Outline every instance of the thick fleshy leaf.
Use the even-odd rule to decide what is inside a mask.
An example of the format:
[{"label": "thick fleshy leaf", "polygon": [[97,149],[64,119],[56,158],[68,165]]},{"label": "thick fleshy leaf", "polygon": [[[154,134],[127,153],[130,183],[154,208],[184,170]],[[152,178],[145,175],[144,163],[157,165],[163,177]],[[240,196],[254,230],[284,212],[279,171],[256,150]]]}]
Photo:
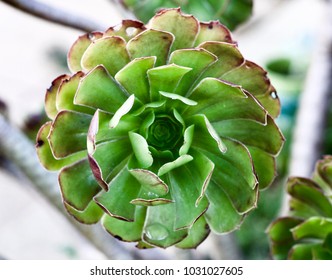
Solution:
[{"label": "thick fleshy leaf", "polygon": [[167,92],[171,93],[175,91],[175,89],[184,75],[191,70],[191,68],[179,66],[174,64],[162,66],[148,70],[147,73],[150,85],[150,97],[151,101],[159,101],[160,97],[159,91]]},{"label": "thick fleshy leaf", "polygon": [[180,242],[176,244],[176,247],[183,249],[195,249],[206,239],[210,232],[210,229],[204,217],[205,216],[201,216],[194,224],[189,230],[189,234],[188,235],[185,239]]},{"label": "thick fleshy leaf", "polygon": [[194,125],[190,125],[192,126],[187,127],[184,132],[184,139],[183,144],[180,148],[179,151],[179,155],[181,156],[187,154],[191,146],[193,140],[194,132]]},{"label": "thick fleshy leaf", "polygon": [[72,165],[66,167],[62,169],[59,175],[59,181],[63,198],[66,203],[76,209],[81,211],[85,209],[91,201],[95,195],[101,191],[100,187],[96,181],[90,167],[88,160],[84,159]]},{"label": "thick fleshy leaf", "polygon": [[103,66],[99,65],[88,73],[81,81],[75,97],[75,104],[77,104],[97,109],[103,110],[107,112],[114,113],[118,110],[128,97],[127,93],[125,93],[118,83],[109,75],[107,71]]},{"label": "thick fleshy leaf", "polygon": [[291,260],[312,260],[313,258],[313,250],[321,246],[318,244],[310,243],[308,244],[297,244],[293,246],[288,255],[288,258]]},{"label": "thick fleshy leaf", "polygon": [[213,126],[220,136],[228,137],[239,141],[247,146],[250,146],[258,148],[272,155],[277,155],[282,147],[284,141],[284,137],[278,127],[271,116],[267,115],[267,124],[265,125],[256,122],[251,120],[243,119],[227,120],[213,123]]},{"label": "thick fleshy leaf", "polygon": [[65,202],[64,205],[68,213],[78,221],[85,224],[94,224],[98,222],[105,213],[104,212],[94,201],[91,201],[88,205],[84,210],[85,211],[78,211],[74,208],[69,205]]},{"label": "thick fleshy leaf", "polygon": [[107,192],[103,192],[98,195],[94,197],[95,202],[106,212],[113,217],[127,221],[134,221],[135,215],[135,205],[131,204],[130,202],[137,197],[140,190],[140,185],[138,181],[131,175],[125,166],[109,184],[109,189]]},{"label": "thick fleshy leaf", "polygon": [[136,96],[132,95],[128,97],[128,98],[115,113],[113,117],[111,119],[109,123],[110,128],[116,128],[118,125],[122,117],[128,113],[133,107],[135,101],[135,97]]},{"label": "thick fleshy leaf", "polygon": [[304,202],[300,200],[293,198],[289,201],[290,213],[291,215],[295,217],[300,217],[304,219],[307,219],[313,216],[317,216],[318,215],[317,211]]},{"label": "thick fleshy leaf", "polygon": [[201,22],[199,32],[194,45],[197,46],[204,42],[210,41],[225,42],[231,43],[233,42],[231,36],[231,34],[227,28],[218,21],[212,21],[208,22]]},{"label": "thick fleshy leaf", "polygon": [[316,182],[318,182],[321,188],[327,193],[331,193],[332,189],[332,156],[328,155],[321,160],[317,161],[317,162],[313,178]]},{"label": "thick fleshy leaf", "polygon": [[52,82],[52,83],[49,89],[46,90],[45,99],[45,111],[47,115],[50,119],[54,119],[56,116],[58,112],[56,105],[56,101],[57,95],[58,90],[62,81],[69,79],[71,77],[68,75],[62,75],[58,77]]},{"label": "thick fleshy leaf", "polygon": [[174,63],[174,64],[186,67],[193,69],[183,77],[176,89],[175,92],[182,96],[186,96],[191,87],[206,68],[217,60],[217,57],[211,53],[203,49],[180,49],[182,50],[177,50],[172,53],[170,58],[169,63]]},{"label": "thick fleshy leaf", "polygon": [[309,179],[302,178],[298,178],[294,177],[289,179],[287,186],[287,190],[290,195],[294,198],[299,200],[306,204],[315,210],[318,216],[322,216],[332,218],[332,206],[329,200],[324,194],[317,184],[313,181]]},{"label": "thick fleshy leaf", "polygon": [[252,147],[247,147],[250,153],[254,166],[257,178],[258,178],[259,186],[260,190],[264,189],[271,185],[271,184],[277,175],[276,168],[276,161],[275,156],[271,155],[268,153],[262,151],[261,149]]},{"label": "thick fleshy leaf", "polygon": [[[206,195],[208,199],[209,203],[209,207],[204,216],[212,231],[219,234],[227,233],[239,228],[243,217],[242,215],[238,214],[228,197],[221,188],[211,181],[210,182],[208,187],[206,190]],[[222,205],[222,207],[219,206]]]},{"label": "thick fleshy leaf", "polygon": [[146,217],[146,219],[143,230],[143,240],[149,244],[159,247],[164,248],[171,246],[179,242],[185,238],[188,234],[188,230],[184,229],[180,230],[174,230],[174,217],[176,214],[175,203],[168,204],[160,205],[152,207],[148,207]]},{"label": "thick fleshy leaf", "polygon": [[196,178],[195,179],[197,182],[198,189],[200,193],[199,196],[196,201],[196,205],[198,205],[205,195],[205,192],[209,184],[211,178],[213,174],[213,172],[215,165],[211,160],[202,153],[192,149],[190,152],[194,159],[186,165],[186,168],[191,171],[192,174],[195,169],[195,174],[191,175]]},{"label": "thick fleshy leaf", "polygon": [[51,171],[58,170],[65,166],[69,165],[81,159],[86,156],[86,152],[84,151],[77,153],[75,153],[65,158],[61,159],[56,159],[53,155],[49,142],[47,138],[49,134],[51,127],[52,123],[47,121],[40,129],[37,135],[36,142],[36,148],[39,159],[42,164],[46,169]]},{"label": "thick fleshy leaf", "polygon": [[118,219],[108,215],[104,215],[102,219],[102,224],[106,231],[112,235],[119,240],[129,242],[133,242],[141,240],[142,231],[144,223],[146,211],[146,207],[136,207],[134,221],[130,222]]},{"label": "thick fleshy leaf", "polygon": [[105,36],[120,36],[126,40],[127,42],[132,38],[143,31],[147,29],[146,28],[142,22],[135,20],[122,20],[121,24],[114,27],[110,27],[105,33]]},{"label": "thick fleshy leaf", "polygon": [[171,203],[175,202],[169,199],[163,198],[138,198],[131,201],[131,203],[135,205],[148,206],[154,206]]},{"label": "thick fleshy leaf", "polygon": [[86,34],[79,37],[72,46],[68,54],[67,60],[70,71],[74,73],[74,72],[81,71],[82,69],[81,60],[83,55],[86,50],[91,44],[94,41],[102,37],[104,33],[98,32],[92,32],[87,34]]},{"label": "thick fleshy leaf", "polygon": [[149,150],[148,144],[145,138],[139,134],[138,134],[134,132],[129,132],[129,137],[133,151],[138,162],[141,168],[146,168],[150,167],[153,163],[153,158],[150,151]]},{"label": "thick fleshy leaf", "polygon": [[270,225],[267,231],[272,242],[279,243],[290,243],[288,242],[294,243],[294,239],[292,234],[291,229],[303,222],[303,220],[298,218],[292,217],[283,217],[278,219]]},{"label": "thick fleshy leaf", "polygon": [[258,196],[257,179],[254,172],[253,165],[249,152],[241,143],[226,139],[222,139],[227,148],[226,153],[218,155],[218,151],[214,150],[209,147],[203,148],[204,153],[215,165],[212,179],[215,184],[226,193],[236,210],[240,213],[245,213],[256,207]]},{"label": "thick fleshy leaf", "polygon": [[98,65],[102,65],[106,68],[110,75],[114,76],[117,72],[125,66],[130,60],[128,52],[126,48],[126,43],[122,37],[114,36],[109,37],[104,37],[93,42],[86,50],[82,58],[82,67],[88,71],[94,68]]},{"label": "thick fleshy leaf", "polygon": [[332,253],[331,253],[327,250],[324,248],[322,248],[319,246],[312,248],[312,259],[315,260],[332,260]]},{"label": "thick fleshy leaf", "polygon": [[332,219],[325,218],[321,217],[312,217],[295,227],[291,230],[293,235],[294,239],[297,240],[305,238],[312,238],[325,239],[327,235],[331,233],[332,231]]},{"label": "thick fleshy leaf", "polygon": [[167,31],[173,34],[175,38],[171,50],[173,51],[178,49],[189,48],[193,47],[197,34],[199,30],[199,23],[195,17],[191,15],[185,15],[181,13],[180,9],[170,9],[166,10],[162,10],[151,19],[148,25],[149,28],[165,31]]},{"label": "thick fleshy leaf", "polygon": [[332,232],[328,234],[325,239],[322,246],[323,246],[323,248],[329,252],[331,255],[332,253]]},{"label": "thick fleshy leaf", "polygon": [[[196,125],[195,126],[195,132],[192,145],[193,145],[199,148],[207,147],[209,150],[210,146],[212,150],[216,148],[222,153],[226,152],[227,148],[220,138],[215,130],[205,115],[196,115],[192,117],[187,119],[188,123]],[[197,135],[200,137],[195,137],[195,135]]]},{"label": "thick fleshy leaf", "polygon": [[155,174],[151,171],[143,169],[131,169],[130,172],[138,181],[142,187],[142,188],[151,193],[159,196],[163,196],[167,194],[169,189],[168,188],[167,184]]},{"label": "thick fleshy leaf", "polygon": [[132,59],[135,58],[147,57],[154,56],[156,59],[156,66],[165,65],[168,58],[171,46],[174,40],[174,36],[169,32],[161,31],[150,29],[148,29],[130,40],[127,45],[128,50]]},{"label": "thick fleshy leaf", "polygon": [[90,108],[88,108],[84,106],[75,105],[74,103],[74,99],[80,80],[84,77],[84,73],[82,72],[78,72],[70,78],[68,79],[63,80],[60,85],[59,88],[56,99],[56,106],[58,111],[65,110],[70,110],[89,114],[93,114],[95,112]]},{"label": "thick fleshy leaf", "polygon": [[169,172],[174,169],[186,164],[194,159],[193,158],[191,155],[187,155],[187,154],[179,157],[175,160],[171,162],[166,163],[159,168],[158,172],[158,176],[161,176]]},{"label": "thick fleshy leaf", "polygon": [[253,120],[265,124],[267,117],[267,112],[251,95],[246,93],[238,86],[227,84],[220,80],[213,78],[207,78],[202,80],[193,91],[189,98],[197,102],[197,106],[188,107],[183,116],[189,116],[197,114],[204,114],[212,123],[224,120],[233,119],[244,119]]},{"label": "thick fleshy leaf", "polygon": [[53,153],[56,158],[62,158],[70,155],[77,152],[81,151],[86,150],[86,142],[87,134],[90,123],[92,116],[85,114],[72,111],[60,111],[52,124],[49,136],[48,137],[50,144]]},{"label": "thick fleshy leaf", "polygon": [[[203,42],[199,47],[205,49],[216,56],[219,59],[205,71],[201,78],[210,77],[220,78],[226,73],[238,67],[244,63],[244,59],[242,55],[238,49],[236,44],[233,44],[221,42],[213,42]],[[243,83],[237,83],[241,85]]]},{"label": "thick fleshy leaf", "polygon": [[136,98],[145,103],[149,101],[149,84],[146,73],[149,69],[153,68],[155,63],[156,59],[155,57],[144,57],[135,59],[129,63],[115,75],[115,79],[124,87],[129,94],[134,94]]},{"label": "thick fleshy leaf", "polygon": [[270,81],[267,77],[267,72],[262,68],[256,64],[250,61],[246,61],[239,67],[238,67],[233,70],[228,72],[220,77],[222,79],[235,84],[240,84],[244,89],[248,91],[252,94],[259,100],[263,99],[265,102],[268,95],[270,98],[269,102],[264,104],[269,106],[265,107],[268,112],[272,111],[275,112],[280,104],[279,99],[276,94],[272,94]]},{"label": "thick fleshy leaf", "polygon": [[206,178],[198,177],[200,178],[195,177],[197,171],[191,169],[186,164],[167,173],[167,176],[169,183],[171,195],[174,201],[176,201],[175,206],[176,211],[175,218],[175,226],[174,224],[176,230],[186,228],[190,228],[197,219],[207,210],[209,203],[206,198],[202,198],[198,204],[197,201],[201,194],[202,184],[203,186]]}]

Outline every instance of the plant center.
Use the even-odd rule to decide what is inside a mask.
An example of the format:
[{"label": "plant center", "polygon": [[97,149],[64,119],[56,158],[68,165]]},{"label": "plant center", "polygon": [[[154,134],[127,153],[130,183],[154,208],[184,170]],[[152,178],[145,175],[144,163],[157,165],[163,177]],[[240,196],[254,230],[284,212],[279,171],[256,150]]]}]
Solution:
[{"label": "plant center", "polygon": [[156,116],[154,123],[149,127],[148,139],[147,140],[149,144],[159,150],[170,150],[174,148],[182,137],[182,124],[180,123],[172,117],[165,115]]}]

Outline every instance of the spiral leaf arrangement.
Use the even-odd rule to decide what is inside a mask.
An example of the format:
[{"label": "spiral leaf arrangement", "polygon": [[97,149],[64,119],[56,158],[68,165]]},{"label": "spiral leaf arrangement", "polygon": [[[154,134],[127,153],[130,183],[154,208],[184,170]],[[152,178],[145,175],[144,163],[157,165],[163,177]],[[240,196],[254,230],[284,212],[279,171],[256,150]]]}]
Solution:
[{"label": "spiral leaf arrangement", "polygon": [[184,14],[178,9],[167,9],[156,14],[147,25],[137,21],[124,20],[121,25],[109,29],[104,33],[96,32],[81,36],[73,45],[68,54],[68,63],[73,75],[63,75],[55,79],[46,93],[45,108],[50,121],[42,126],[37,137],[37,151],[41,162],[48,170],[59,170],[59,181],[65,207],[70,214],[83,223],[91,224],[99,221],[110,234],[123,241],[136,242],[138,248],[177,246],[181,248],[195,248],[207,237],[211,229],[217,233],[225,233],[238,228],[246,214],[256,206],[259,190],[267,187],[275,178],[275,158],[282,146],[284,139],[273,119],[279,114],[279,100],[263,68],[243,58],[231,36],[230,31],[218,22],[201,23],[193,16]]}]

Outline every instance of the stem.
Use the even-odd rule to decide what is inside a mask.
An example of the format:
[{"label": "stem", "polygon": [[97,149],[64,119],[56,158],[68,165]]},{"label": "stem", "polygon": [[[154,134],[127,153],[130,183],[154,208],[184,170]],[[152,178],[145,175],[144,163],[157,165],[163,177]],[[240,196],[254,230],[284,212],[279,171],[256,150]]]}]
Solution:
[{"label": "stem", "polygon": [[[301,96],[292,145],[289,175],[294,176],[310,177],[316,161],[321,157],[322,149],[322,142],[324,135],[325,122],[328,110],[330,104],[331,90],[330,78],[332,73],[332,58],[331,54],[332,40],[331,32],[332,24],[331,18],[332,12],[332,3],[330,0],[327,5],[327,12],[321,25],[320,35],[314,49],[310,67],[308,71],[304,90]],[[283,202],[281,212],[282,216],[288,213],[289,197],[286,195]]]},{"label": "stem", "polygon": [[103,26],[91,20],[67,12],[67,11],[56,8],[43,3],[38,2],[34,0],[0,0],[1,1],[15,8],[27,13],[38,17],[45,20],[76,29],[88,32],[99,30],[104,30]]},{"label": "stem", "polygon": [[0,114],[0,150],[3,155],[16,164],[16,165],[33,183],[33,184],[40,193],[67,218],[76,229],[107,257],[111,259],[130,259],[139,258],[139,256],[132,253],[116,240],[111,237],[99,226],[89,226],[80,224],[77,222],[66,213],[62,204],[61,198],[57,184],[57,177],[55,173],[51,173],[43,169],[40,164],[34,147],[24,134],[9,124],[3,115]]}]

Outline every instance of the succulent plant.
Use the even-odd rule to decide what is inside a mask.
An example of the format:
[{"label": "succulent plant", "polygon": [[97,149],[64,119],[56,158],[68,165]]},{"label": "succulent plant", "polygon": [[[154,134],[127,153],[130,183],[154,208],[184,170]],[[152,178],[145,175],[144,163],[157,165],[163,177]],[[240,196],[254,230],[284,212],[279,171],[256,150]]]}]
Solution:
[{"label": "succulent plant", "polygon": [[235,29],[240,24],[246,21],[251,16],[253,5],[253,0],[209,0],[205,1],[193,0],[119,0],[124,7],[129,9],[137,16],[139,20],[146,22],[159,10],[162,8],[175,8],[180,7],[185,12],[195,15],[200,21],[208,21],[212,19],[216,20],[220,20],[221,23],[225,25],[231,30]]},{"label": "succulent plant", "polygon": [[46,94],[45,109],[51,120],[41,127],[37,137],[37,152],[42,163],[48,170],[59,170],[59,181],[65,207],[76,219],[84,223],[95,223],[100,220],[106,230],[119,239],[138,243],[137,248],[176,246],[182,248],[195,248],[206,238],[211,229],[218,233],[225,233],[238,228],[245,215],[256,206],[259,190],[267,187],[275,178],[275,158],[283,145],[283,137],[274,121],[279,112],[279,100],[263,68],[243,58],[227,29],[218,22],[201,23],[195,17],[183,14],[179,9],[167,9],[156,14],[147,25],[137,21],[124,20],[121,25],[109,29],[104,33],[96,32],[79,37],[70,50],[68,56],[68,63],[73,75],[63,75],[55,79]]},{"label": "succulent plant", "polygon": [[271,249],[273,257],[277,259],[332,259],[332,203],[331,199],[332,189],[332,156],[325,156],[323,159],[318,161],[312,179],[297,177],[293,177],[288,180],[287,186],[287,190],[290,196],[290,215],[278,219],[270,225],[268,232],[271,243]]}]

